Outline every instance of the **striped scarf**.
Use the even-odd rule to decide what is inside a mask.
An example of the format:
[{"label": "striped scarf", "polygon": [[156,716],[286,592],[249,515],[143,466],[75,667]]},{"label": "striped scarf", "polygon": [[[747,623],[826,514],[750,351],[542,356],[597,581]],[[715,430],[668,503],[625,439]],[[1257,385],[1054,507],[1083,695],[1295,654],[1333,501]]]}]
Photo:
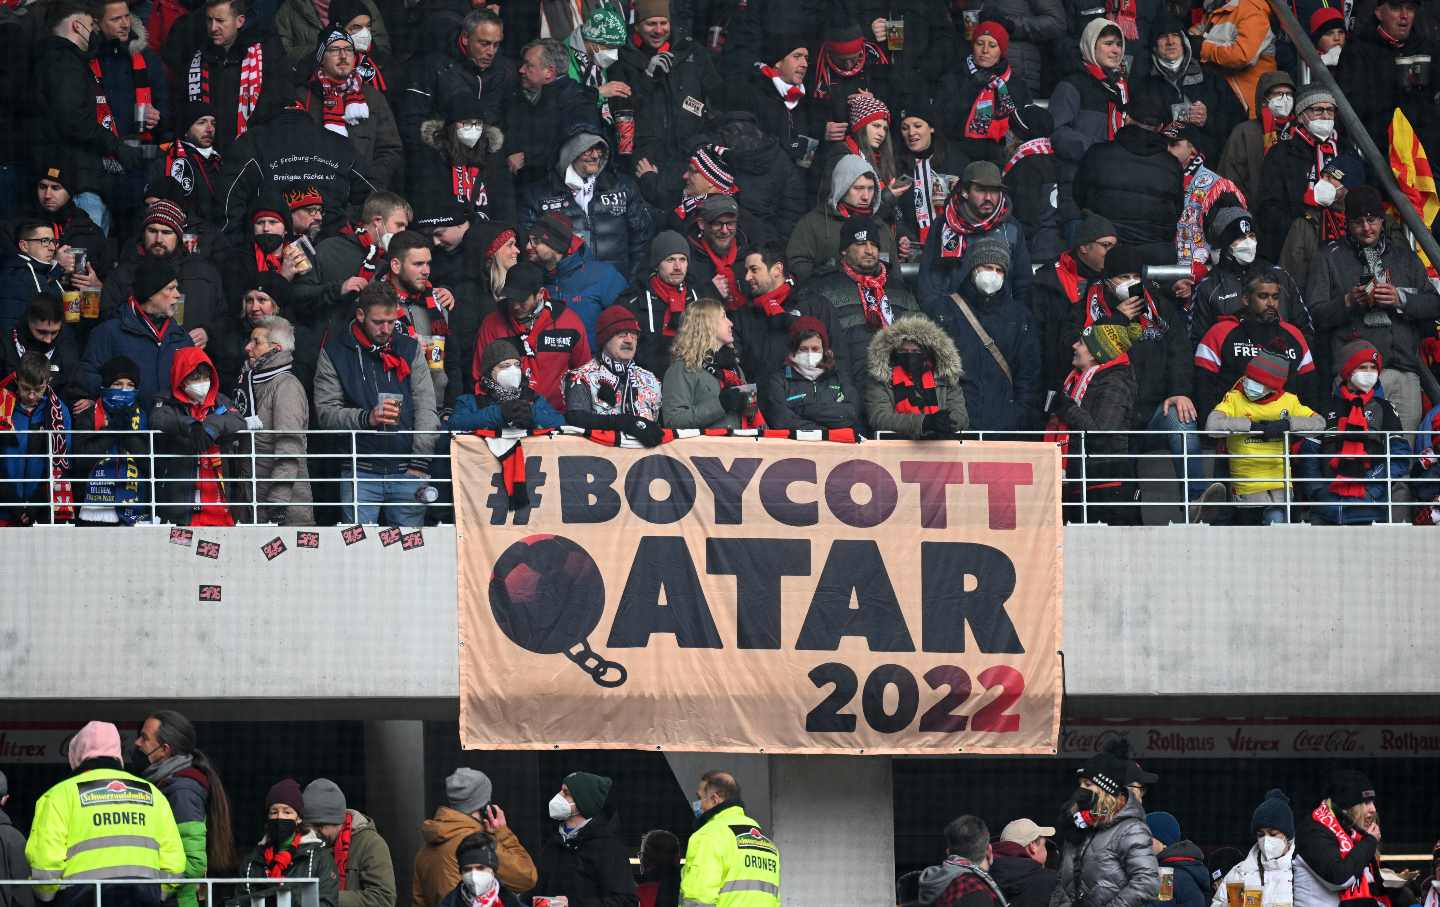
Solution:
[{"label": "striped scarf", "polygon": [[[235,138],[241,137],[247,129],[249,120],[257,108],[263,86],[263,47],[259,41],[248,46],[241,63],[237,103]],[[205,48],[200,48],[192,57],[187,76],[187,98],[191,101],[214,103],[211,93],[211,82],[209,64],[205,56]]]}]

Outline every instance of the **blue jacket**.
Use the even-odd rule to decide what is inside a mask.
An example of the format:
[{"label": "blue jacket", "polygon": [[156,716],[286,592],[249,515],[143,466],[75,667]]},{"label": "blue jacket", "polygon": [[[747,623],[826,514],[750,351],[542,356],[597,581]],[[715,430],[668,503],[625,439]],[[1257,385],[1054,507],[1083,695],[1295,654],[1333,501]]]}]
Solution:
[{"label": "blue jacket", "polygon": [[[54,391],[47,391],[28,415],[16,404],[11,415],[13,431],[0,431],[0,474],[6,481],[0,484],[0,503],[9,504],[46,503],[45,483],[49,474],[49,436],[45,432]],[[72,424],[69,408],[61,401],[60,405],[66,438],[66,448],[73,453],[74,448],[69,434]]]},{"label": "blue jacket", "polygon": [[[359,429],[355,448],[361,469],[373,472],[398,472],[410,467],[426,472],[438,437],[430,433],[439,429],[433,387],[417,340],[396,331],[391,342],[391,352],[410,364],[410,375],[400,379],[397,370],[385,370],[380,355],[358,346],[351,322],[337,328],[324,345],[317,367],[313,398],[320,427],[330,429]],[[381,393],[399,394],[401,398],[400,423],[379,432],[370,427],[367,413],[379,403]],[[410,460],[401,459],[407,452],[414,457]]]},{"label": "blue jacket", "polygon": [[[1009,431],[1041,428],[1040,413],[1043,396],[1040,342],[1028,308],[1012,298],[1008,280],[999,293],[985,300],[971,281],[966,279],[959,291],[1006,360],[1013,378],[1013,385],[949,294],[928,296],[922,304],[923,311],[945,330],[960,353],[964,374],[962,381],[970,431]],[[955,270],[970,271],[969,264],[964,264]]]},{"label": "blue jacket", "polygon": [[122,137],[133,135],[138,131],[134,117],[135,109],[135,78],[132,66],[131,55],[138,50],[142,54],[151,92],[151,106],[161,114],[161,119],[152,133],[158,135],[171,129],[168,116],[170,97],[167,72],[159,55],[146,47],[147,36],[137,17],[131,16],[132,36],[125,46],[114,40],[104,40],[97,51],[96,58],[100,64],[102,85],[119,133]]},{"label": "blue jacket", "polygon": [[[959,262],[941,259],[941,243],[944,230],[942,221],[931,230],[921,257],[917,296],[923,300],[935,296],[943,296],[960,290],[967,282],[969,269],[963,259]],[[967,245],[980,237],[997,233],[1003,236],[1009,247],[1011,263],[1008,273],[1013,282],[1012,293],[1022,304],[1029,305],[1029,291],[1033,276],[1029,251],[1023,227],[1011,214],[989,233],[975,234],[966,237]]]},{"label": "blue jacket", "polygon": [[588,245],[582,245],[579,250],[561,260],[554,273],[548,276],[546,288],[552,299],[560,299],[579,317],[586,329],[590,350],[598,350],[596,330],[599,314],[626,292],[628,285],[626,280],[614,266],[593,259]]},{"label": "blue jacket", "polygon": [[[1440,498],[1440,460],[1426,468],[1422,468],[1417,458],[1412,477],[1420,481],[1411,482],[1417,500],[1426,501],[1435,501]],[[1440,445],[1440,432],[1434,428],[1440,418],[1440,405],[1437,405],[1425,414],[1420,423],[1416,437],[1415,452],[1422,455],[1427,451],[1431,451],[1431,456],[1435,455],[1435,448]]]},{"label": "blue jacket", "polygon": [[[489,397],[477,398],[473,393],[457,397],[449,425],[450,431],[465,432],[480,430],[491,430],[498,431],[506,426],[500,405]],[[557,428],[564,424],[564,417],[541,395],[533,394],[530,400],[536,429]]]},{"label": "blue jacket", "polygon": [[45,265],[15,253],[0,266],[0,336],[8,337],[9,331],[23,320],[31,300],[39,293],[57,299],[62,298],[63,288],[59,281],[61,271],[58,263]]},{"label": "blue jacket", "polygon": [[168,319],[162,339],[157,341],[152,331],[133,307],[127,304],[121,307],[117,316],[103,322],[91,332],[81,364],[81,385],[85,396],[98,396],[101,389],[100,371],[105,362],[116,356],[127,356],[139,366],[138,398],[145,407],[154,396],[168,396],[171,384],[171,365],[176,349],[195,345],[189,335],[172,319]]}]

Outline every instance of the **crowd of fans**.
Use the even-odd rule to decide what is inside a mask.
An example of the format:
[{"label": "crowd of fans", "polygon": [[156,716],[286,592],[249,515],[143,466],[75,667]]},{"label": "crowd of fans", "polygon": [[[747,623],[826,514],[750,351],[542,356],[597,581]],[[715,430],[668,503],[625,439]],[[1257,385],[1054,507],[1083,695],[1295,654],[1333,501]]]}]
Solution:
[{"label": "crowd of fans", "polygon": [[[1337,115],[1338,99],[1305,67],[1261,0],[954,0],[567,0],[491,3],[457,0],[21,0],[0,5],[0,205],[12,253],[0,271],[0,521],[108,524],[357,521],[421,524],[444,471],[448,432],[576,426],[658,445],[668,429],[825,430],[931,439],[1024,432],[1065,446],[1071,519],[1138,522],[1136,453],[1168,449],[1196,519],[1277,523],[1300,511],[1316,522],[1434,521],[1440,474],[1432,437],[1440,422],[1440,294]],[[1295,10],[1374,141],[1406,161],[1440,145],[1430,25],[1415,0],[1296,0]]]}]

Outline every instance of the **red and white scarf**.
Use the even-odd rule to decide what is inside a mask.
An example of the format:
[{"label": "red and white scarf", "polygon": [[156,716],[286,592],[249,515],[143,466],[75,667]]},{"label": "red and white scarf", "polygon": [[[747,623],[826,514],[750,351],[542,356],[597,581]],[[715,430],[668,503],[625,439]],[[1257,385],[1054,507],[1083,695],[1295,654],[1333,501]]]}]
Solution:
[{"label": "red and white scarf", "polygon": [[[338,81],[317,70],[311,81],[313,91],[318,93],[322,101],[321,118],[323,127],[339,134],[348,136],[348,126],[355,125],[369,116],[368,103],[364,94],[364,83],[357,71],[352,71],[346,79]],[[308,111],[310,100],[308,93],[305,102]]]},{"label": "red and white scarf", "polygon": [[885,288],[888,275],[886,270],[882,265],[876,275],[866,275],[854,270],[848,263],[841,261],[842,272],[857,284],[867,325],[872,330],[879,330],[891,324],[894,316]]},{"label": "red and white scarf", "polygon": [[756,66],[763,75],[770,78],[774,87],[788,109],[793,111],[806,94],[803,85],[793,85],[785,81],[774,67],[764,64],[757,63]]},{"label": "red and white scarf", "polygon": [[[1313,819],[1324,827],[1335,837],[1340,855],[1342,859],[1353,849],[1355,844],[1361,838],[1362,832],[1346,832],[1327,800],[1318,805],[1311,815]],[[1368,864],[1357,876],[1356,883],[1343,891],[1340,896],[1340,901],[1363,899],[1373,899],[1370,885],[1375,879],[1371,868]],[[1343,491],[1337,492],[1349,496],[1363,496],[1363,486],[1358,494]],[[1373,395],[1373,390],[1369,393],[1362,396],[1368,401]],[[1342,388],[1348,392],[1349,388]]]},{"label": "red and white scarf", "polygon": [[1260,112],[1260,120],[1263,136],[1263,147],[1266,152],[1278,141],[1289,138],[1292,134],[1293,116],[1279,117],[1267,105],[1263,105]]},{"label": "red and white scarf", "polygon": [[[1338,147],[1333,135],[1329,140],[1321,141],[1310,133],[1303,125],[1293,131],[1293,136],[1311,146],[1313,150],[1315,159],[1313,167],[1307,174],[1307,178],[1313,189],[1313,184],[1324,171],[1326,167],[1338,154]],[[1307,191],[1307,204],[1314,205],[1313,196]]]},{"label": "red and white scarf", "polygon": [[950,196],[945,211],[945,223],[941,231],[941,259],[958,260],[963,256],[968,236],[985,233],[991,230],[1007,216],[1011,209],[1008,197],[1002,196],[1001,200],[992,214],[977,222],[966,221],[960,213],[959,207],[962,202],[961,196],[957,193]]},{"label": "red and white scarf", "polygon": [[1137,7],[1136,0],[1106,0],[1106,17],[1117,24],[1126,40],[1136,40],[1139,36],[1137,22]]},{"label": "red and white scarf", "polygon": [[[237,96],[237,107],[235,137],[243,135],[247,129],[249,120],[258,106],[263,86],[263,50],[260,41],[248,46],[241,63],[239,86]],[[196,51],[192,58],[187,76],[187,100],[212,103],[209,64],[205,57],[205,48]]]},{"label": "red and white scarf", "polygon": [[163,320],[158,327],[143,310],[133,295],[128,301],[134,313],[149,330],[157,346],[162,346],[164,337],[173,321],[168,317]]},{"label": "red and white scarf", "polygon": [[[1081,405],[1093,380],[1100,372],[1110,368],[1130,365],[1128,351],[1107,362],[1092,366],[1083,371],[1072,369],[1062,384],[1062,392],[1078,406]],[[1062,456],[1068,455],[1070,439],[1068,424],[1057,415],[1051,415],[1047,422],[1044,440],[1048,443],[1056,443],[1061,447]],[[1072,463],[1066,462],[1067,472],[1071,467]]]},{"label": "red and white scarf", "polygon": [[1112,97],[1107,99],[1107,140],[1113,140],[1116,132],[1126,124],[1127,120],[1125,109],[1128,104],[1128,82],[1119,72],[1109,73],[1096,64],[1090,63],[1085,65],[1085,71],[1098,81]]},{"label": "red and white scarf", "polygon": [[1050,138],[1042,137],[1030,140],[1018,146],[1015,152],[1002,169],[1002,174],[1008,174],[1019,161],[1029,156],[1053,155],[1054,151]]},{"label": "red and white scarf", "polygon": [[[878,64],[889,65],[889,58],[878,45],[860,38],[852,41],[838,44],[826,41],[822,46],[817,63],[816,99],[823,99],[828,96],[831,84],[836,78],[852,78],[862,73],[868,62],[872,60]],[[851,69],[844,69],[837,65],[832,57],[835,52],[845,57],[859,53],[858,61]]]},{"label": "red and white scarf", "polygon": [[[1003,72],[991,75],[978,93],[970,109],[965,126],[964,138],[1000,142],[1008,132],[1010,116],[1015,112],[1015,105],[1007,84],[1012,77],[1012,68],[1007,65]],[[978,81],[983,75],[971,55],[966,61],[971,77]]]}]

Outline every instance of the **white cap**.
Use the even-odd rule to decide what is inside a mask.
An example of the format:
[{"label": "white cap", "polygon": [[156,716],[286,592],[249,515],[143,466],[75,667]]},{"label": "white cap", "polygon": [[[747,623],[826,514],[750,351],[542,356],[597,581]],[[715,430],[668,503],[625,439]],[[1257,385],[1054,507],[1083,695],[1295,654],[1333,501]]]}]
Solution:
[{"label": "white cap", "polygon": [[1012,821],[1005,826],[1000,836],[1000,840],[1011,842],[1023,847],[1032,844],[1036,839],[1053,837],[1057,829],[1050,827],[1040,826],[1032,820],[1027,818],[1021,818]]}]

